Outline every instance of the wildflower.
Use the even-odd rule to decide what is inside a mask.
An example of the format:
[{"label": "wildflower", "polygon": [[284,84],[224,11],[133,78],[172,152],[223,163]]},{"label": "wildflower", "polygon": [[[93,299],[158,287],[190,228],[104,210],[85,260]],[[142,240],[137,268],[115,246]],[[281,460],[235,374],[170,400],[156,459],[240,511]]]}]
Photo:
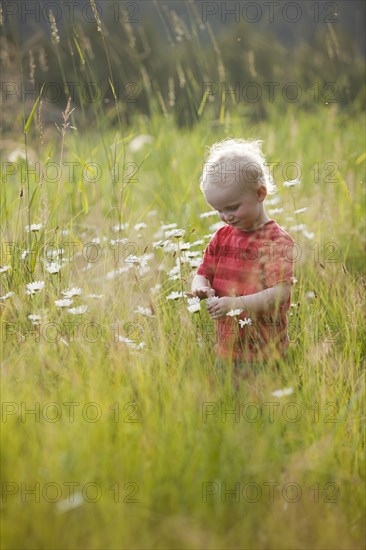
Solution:
[{"label": "wildflower", "polygon": [[216,210],[212,210],[212,211],[205,212],[200,214],[199,217],[202,218],[206,218],[217,214]]},{"label": "wildflower", "polygon": [[0,267],[0,274],[4,273],[10,269],[11,269],[11,266],[10,265],[6,265],[2,267]]},{"label": "wildflower", "polygon": [[170,224],[166,224],[161,226],[161,230],[166,231],[164,230],[172,229],[177,227],[177,223],[172,223]]},{"label": "wildflower", "polygon": [[139,231],[139,230],[147,227],[147,224],[143,222],[139,223],[138,223],[134,225],[134,229],[137,231]]},{"label": "wildflower", "polygon": [[149,135],[139,135],[132,139],[128,145],[128,147],[129,151],[133,152],[137,152],[141,150],[146,144],[151,143],[154,141],[154,137]]},{"label": "wildflower", "polygon": [[309,291],[306,293],[306,297],[310,299],[312,299],[316,297],[315,293],[313,292],[315,291]]},{"label": "wildflower", "polygon": [[68,289],[64,291],[62,291],[62,295],[66,297],[64,298],[72,298],[73,296],[77,296],[82,294],[82,289],[74,287],[75,288]]},{"label": "wildflower", "polygon": [[64,298],[66,299],[55,300],[55,305],[60,308],[62,308],[69,307],[73,302],[74,301],[68,298]]},{"label": "wildflower", "polygon": [[134,340],[121,336],[118,336],[118,338],[119,342],[128,344],[128,345],[132,347],[133,349],[138,350],[142,349],[145,345],[145,343],[144,342],[140,342],[138,345]]},{"label": "wildflower", "polygon": [[275,397],[281,398],[281,397],[290,395],[294,392],[293,388],[289,387],[290,388],[285,388],[273,391],[272,393],[271,391],[271,395]]},{"label": "wildflower", "polygon": [[75,315],[81,315],[87,312],[88,310],[88,306],[84,305],[81,306],[73,308],[70,308],[67,310],[70,314]]},{"label": "wildflower", "polygon": [[180,238],[184,236],[185,234],[185,230],[183,229],[172,229],[174,230],[165,231],[165,238],[167,239],[171,237],[178,238]]},{"label": "wildflower", "polygon": [[228,316],[234,317],[235,316],[239,315],[243,310],[241,309],[233,309],[229,311],[225,314]]},{"label": "wildflower", "polygon": [[113,231],[116,232],[122,231],[126,229],[127,229],[128,225],[129,225],[127,221],[126,223],[116,225],[113,227]]},{"label": "wildflower", "polygon": [[189,265],[193,268],[198,268],[199,266],[202,262],[202,258],[200,256],[199,258],[195,258],[189,259]]},{"label": "wildflower", "polygon": [[134,310],[134,314],[135,313],[150,317],[155,317],[153,314],[153,313],[150,307],[145,308],[141,306],[136,306],[138,307]]},{"label": "wildflower", "polygon": [[111,239],[110,241],[110,245],[113,246],[116,244],[120,243],[124,243],[128,242],[128,238],[124,238],[120,239],[114,239],[116,240]]},{"label": "wildflower", "polygon": [[209,229],[214,232],[218,230],[220,228],[225,226],[226,225],[225,223],[220,221],[221,222],[218,222],[210,226]]},{"label": "wildflower", "polygon": [[124,266],[126,267],[121,267],[115,270],[113,270],[107,273],[106,276],[106,280],[111,280],[120,274],[125,272],[129,271],[129,270],[131,266]]},{"label": "wildflower", "polygon": [[41,230],[44,227],[42,223],[38,223],[40,224],[34,224],[28,225],[27,224],[25,228],[27,232],[37,232]]},{"label": "wildflower", "polygon": [[315,234],[314,232],[308,232],[308,231],[303,229],[303,231],[302,232],[305,237],[311,240],[312,239],[314,238]]},{"label": "wildflower", "polygon": [[250,318],[246,318],[242,319],[239,319],[239,323],[241,328],[242,328],[247,325],[251,326],[252,324],[252,319]]},{"label": "wildflower", "polygon": [[282,208],[272,208],[274,209],[269,209],[268,212],[270,215],[276,215],[283,212],[285,210]]},{"label": "wildflower", "polygon": [[285,181],[283,184],[283,186],[288,188],[291,187],[295,186],[301,183],[300,179],[298,178],[294,178],[296,179]]},{"label": "wildflower", "polygon": [[23,251],[21,255],[21,259],[24,260],[31,251],[27,249]]},{"label": "wildflower", "polygon": [[277,204],[281,202],[281,200],[278,196],[276,197],[275,197],[266,201],[266,205],[270,205],[272,206]]},{"label": "wildflower", "polygon": [[41,317],[41,316],[34,314],[30,314],[29,316],[28,314],[28,318],[32,323],[32,324],[36,326],[36,325],[40,325]]},{"label": "wildflower", "polygon": [[32,295],[38,292],[44,288],[45,284],[45,282],[43,281],[37,281],[30,283],[26,284],[27,291],[26,292],[27,295]]},{"label": "wildflower", "polygon": [[194,246],[195,246],[199,245],[204,244],[204,240],[202,239],[198,240],[197,240],[192,243],[191,242],[191,247]]},{"label": "wildflower", "polygon": [[65,252],[65,250],[61,248],[62,249],[58,249],[54,250],[53,249],[47,250],[47,257],[50,258],[54,259],[60,257],[58,256],[62,256]]},{"label": "wildflower", "polygon": [[23,149],[17,148],[16,148],[8,155],[8,159],[6,159],[10,162],[17,162],[18,159],[25,160],[26,158],[25,152]]},{"label": "wildflower", "polygon": [[290,230],[295,231],[302,231],[306,230],[306,225],[304,224],[297,224],[299,225],[294,225],[290,227]]},{"label": "wildflower", "polygon": [[104,297],[104,295],[90,294],[88,294],[87,297],[93,299],[100,299]]},{"label": "wildflower", "polygon": [[155,292],[159,290],[160,288],[161,290],[162,285],[158,283],[159,284],[157,284],[153,287],[150,288],[150,290],[151,292]]},{"label": "wildflower", "polygon": [[308,210],[308,207],[303,207],[305,208],[301,208],[294,211],[295,214],[299,214],[304,212]]},{"label": "wildflower", "polygon": [[62,266],[63,265],[58,262],[53,262],[49,263],[46,263],[46,269],[49,273],[54,274],[59,273],[60,269],[61,271]]},{"label": "wildflower", "polygon": [[177,291],[173,291],[165,298],[168,300],[175,300],[179,298],[183,298],[184,297],[184,293],[182,291],[178,292]]},{"label": "wildflower", "polygon": [[12,291],[9,292],[4,295],[0,297],[0,300],[6,300],[13,296],[15,293]]},{"label": "wildflower", "polygon": [[200,299],[197,297],[188,298],[189,307],[188,305],[187,309],[192,313],[196,313],[194,312],[200,311]]},{"label": "wildflower", "polygon": [[84,499],[81,493],[77,492],[78,493],[73,494],[72,499],[68,498],[56,502],[56,508],[59,513],[63,513],[73,509],[77,508],[83,504],[84,503]]}]

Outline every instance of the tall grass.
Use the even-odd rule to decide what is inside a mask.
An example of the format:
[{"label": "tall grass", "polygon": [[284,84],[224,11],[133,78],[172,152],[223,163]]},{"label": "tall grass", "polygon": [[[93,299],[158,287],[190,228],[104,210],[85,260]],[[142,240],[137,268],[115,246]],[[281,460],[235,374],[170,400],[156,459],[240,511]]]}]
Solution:
[{"label": "tall grass", "polygon": [[[3,174],[2,213],[2,266],[11,266],[1,274],[2,370],[2,531],[4,548],[319,548],[361,548],[364,540],[364,405],[365,316],[364,233],[365,212],[363,163],[365,146],[359,123],[333,106],[321,106],[310,115],[288,104],[285,111],[274,106],[267,121],[251,122],[250,109],[243,109],[246,119],[231,112],[217,119],[208,105],[193,129],[178,129],[171,113],[165,117],[154,94],[149,118],[136,115],[127,129],[122,117],[117,129],[110,127],[110,117],[96,104],[97,129],[60,133],[49,128],[43,146],[32,125],[33,140],[25,161],[17,158],[17,174]],[[268,162],[274,163],[279,203],[265,206],[267,213],[294,237],[299,252],[289,314],[290,353],[278,373],[268,370],[245,382],[235,392],[230,383],[230,371],[222,383],[215,372],[213,324],[203,305],[199,313],[189,314],[185,298],[167,300],[172,291],[188,290],[195,268],[182,243],[194,243],[189,250],[203,252],[218,217],[200,218],[199,214],[209,209],[197,186],[206,146],[228,136],[262,137]],[[21,180],[27,166],[51,166],[60,160],[60,164],[77,162],[74,179],[63,165],[59,180],[27,174],[29,187]],[[57,308],[55,302],[72,286],[82,289],[69,308]],[[165,225],[174,223],[187,230],[183,239],[165,239]],[[54,274],[47,272],[47,250],[58,255],[61,270]],[[44,279],[45,289],[27,296],[26,284]],[[143,134],[153,138],[138,150],[132,139]],[[285,188],[283,182],[300,174],[301,185]],[[293,394],[276,398],[271,392],[288,386]],[[74,315],[67,309],[87,305],[87,313]],[[26,232],[26,225],[41,223],[40,230]],[[72,122],[77,128],[81,109],[74,111]],[[138,307],[150,308],[152,316],[143,315]],[[28,315],[40,316],[34,325]],[[155,246],[164,239],[168,248]],[[88,59],[80,45],[80,58]],[[35,495],[24,493],[33,487]]]}]

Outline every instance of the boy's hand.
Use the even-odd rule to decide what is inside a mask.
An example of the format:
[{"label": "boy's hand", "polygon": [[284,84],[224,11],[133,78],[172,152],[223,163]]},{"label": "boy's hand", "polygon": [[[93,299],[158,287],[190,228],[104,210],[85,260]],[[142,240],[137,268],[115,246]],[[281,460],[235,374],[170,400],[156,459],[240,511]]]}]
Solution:
[{"label": "boy's hand", "polygon": [[207,286],[203,286],[203,287],[198,288],[193,292],[185,292],[186,297],[198,297],[200,300],[215,296],[215,290]]},{"label": "boy's hand", "polygon": [[212,318],[216,318],[221,317],[226,315],[230,310],[237,309],[237,301],[236,297],[221,297],[216,300],[207,303],[207,309]]}]

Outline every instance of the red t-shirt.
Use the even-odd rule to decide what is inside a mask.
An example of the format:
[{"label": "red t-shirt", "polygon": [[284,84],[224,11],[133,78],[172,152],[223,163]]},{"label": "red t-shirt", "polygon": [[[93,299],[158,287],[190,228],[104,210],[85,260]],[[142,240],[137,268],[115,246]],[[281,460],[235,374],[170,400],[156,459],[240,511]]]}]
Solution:
[{"label": "red t-shirt", "polygon": [[[282,282],[294,283],[294,241],[290,235],[277,224],[274,220],[270,220],[256,230],[244,232],[228,225],[219,228],[210,240],[204,254],[202,262],[196,273],[208,279],[217,296],[243,296],[253,294]],[[225,316],[214,319],[216,334],[216,353],[223,358],[231,356],[236,360],[252,363],[278,359],[284,354],[289,344],[286,314],[290,306],[291,296],[286,303],[281,304],[274,310],[257,314],[245,310],[235,317]],[[241,327],[238,320],[250,317],[253,323]]]}]

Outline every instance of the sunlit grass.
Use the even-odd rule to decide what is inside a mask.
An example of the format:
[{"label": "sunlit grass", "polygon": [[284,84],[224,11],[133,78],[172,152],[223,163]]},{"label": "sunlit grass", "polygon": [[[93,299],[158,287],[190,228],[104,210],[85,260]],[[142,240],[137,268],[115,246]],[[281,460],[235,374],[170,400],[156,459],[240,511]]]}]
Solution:
[{"label": "sunlit grass", "polygon": [[[219,121],[216,106],[205,105],[194,128],[178,128],[172,113],[164,117],[158,98],[151,94],[150,117],[135,115],[127,127],[124,118],[126,106],[116,104],[108,114],[97,104],[94,113],[97,124],[86,131],[48,127],[41,137],[33,119],[25,112],[26,142],[13,135],[5,154],[8,165],[2,168],[1,226],[2,230],[0,306],[2,327],[2,522],[3,548],[257,548],[362,548],[364,531],[364,407],[365,318],[364,231],[365,219],[364,138],[360,124],[335,105],[320,105],[310,113],[288,104],[285,111],[274,105],[266,121],[254,122],[250,105],[239,110],[222,110]],[[199,313],[189,313],[186,298],[167,299],[170,293],[187,290],[218,217],[199,217],[209,210],[198,185],[207,146],[227,136],[264,139],[263,148],[279,191],[266,199],[265,212],[294,237],[298,252],[289,314],[290,353],[277,373],[269,369],[232,390],[229,371],[223,383],[215,372],[214,326],[203,304]],[[73,127],[85,122],[84,104],[70,114]],[[77,40],[78,54],[92,80],[92,67]],[[186,232],[182,238],[165,237],[172,224]],[[293,393],[276,398],[271,392],[290,387]],[[288,188],[282,183],[297,178],[300,184]],[[27,284],[45,282],[33,288],[34,293],[26,294]],[[55,59],[63,66],[55,39]],[[55,274],[49,271],[51,261],[58,265]],[[236,495],[224,493],[237,487]],[[35,495],[24,493],[33,487]]]}]

